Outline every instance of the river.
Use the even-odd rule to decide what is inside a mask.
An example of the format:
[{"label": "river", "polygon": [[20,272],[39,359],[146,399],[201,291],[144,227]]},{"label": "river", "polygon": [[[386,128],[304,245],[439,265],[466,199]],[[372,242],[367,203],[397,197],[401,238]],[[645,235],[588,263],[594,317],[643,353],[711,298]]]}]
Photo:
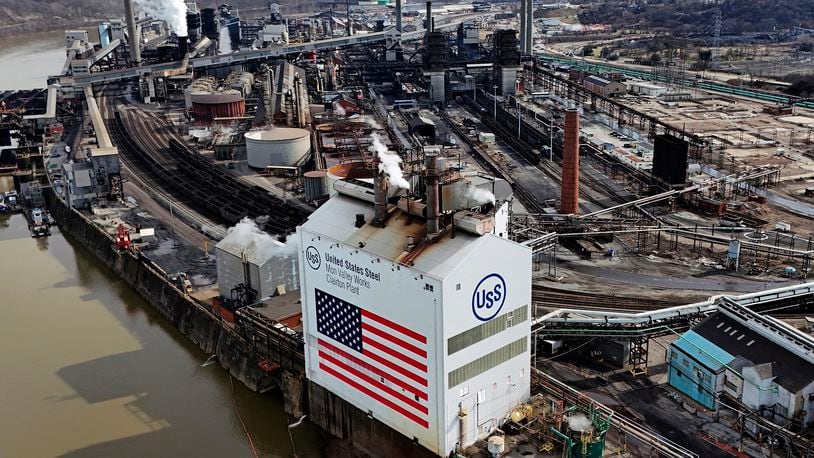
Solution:
[{"label": "river", "polygon": [[[307,422],[289,431],[287,425],[295,420],[284,414],[279,394],[257,395],[235,381],[217,364],[202,366],[207,357],[81,246],[62,235],[56,227],[51,238],[31,239],[23,215],[0,215],[0,368],[0,457],[188,457],[254,457],[243,423],[259,456],[295,456],[320,456],[323,441],[319,432]],[[36,60],[58,55],[62,45],[57,34],[57,41],[35,52],[37,69],[43,73],[38,80],[24,65],[31,60],[29,43],[21,42],[19,47],[0,47],[0,62],[6,70],[0,74],[0,89],[43,86],[46,74],[63,64]],[[0,177],[0,191],[6,191],[12,183],[8,177]]]}]

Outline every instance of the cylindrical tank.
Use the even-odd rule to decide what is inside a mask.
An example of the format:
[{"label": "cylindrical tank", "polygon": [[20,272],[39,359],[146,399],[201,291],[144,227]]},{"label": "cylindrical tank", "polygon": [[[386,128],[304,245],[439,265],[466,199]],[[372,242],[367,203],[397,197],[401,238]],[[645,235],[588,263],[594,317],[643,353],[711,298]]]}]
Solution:
[{"label": "cylindrical tank", "polygon": [[215,93],[203,92],[190,92],[190,100],[192,104],[192,113],[197,124],[206,123],[210,123],[216,118],[233,118],[245,116],[245,102],[241,93],[236,90],[227,90]]},{"label": "cylindrical tank", "polygon": [[373,179],[375,176],[375,170],[368,167],[366,163],[361,161],[354,161],[345,163],[337,164],[327,169],[327,186],[329,195],[332,197],[338,193],[334,188],[334,183],[338,180],[343,180],[348,178],[359,179]]},{"label": "cylindrical tank", "polygon": [[505,447],[505,439],[501,436],[493,436],[488,438],[487,450],[493,457],[497,457],[504,453]]},{"label": "cylindrical tank", "polygon": [[304,174],[304,184],[305,202],[314,202],[328,195],[326,187],[327,179],[327,171],[323,170],[319,170],[317,171],[309,171]]},{"label": "cylindrical tank", "polygon": [[293,166],[309,154],[311,149],[310,132],[304,129],[279,127],[270,130],[250,131],[245,134],[246,142],[248,165],[252,167],[264,169],[269,166]]}]

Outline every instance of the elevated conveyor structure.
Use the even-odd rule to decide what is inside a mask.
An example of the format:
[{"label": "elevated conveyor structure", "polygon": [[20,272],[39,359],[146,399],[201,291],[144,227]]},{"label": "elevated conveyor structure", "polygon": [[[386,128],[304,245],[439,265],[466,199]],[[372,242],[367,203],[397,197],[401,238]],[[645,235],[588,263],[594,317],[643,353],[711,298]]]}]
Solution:
[{"label": "elevated conveyor structure", "polygon": [[[271,58],[311,51],[329,50],[347,46],[368,44],[385,40],[385,35],[390,31],[354,35],[350,37],[343,37],[262,49],[237,52],[226,55],[190,59],[188,64],[194,68],[240,64],[256,60]],[[135,78],[153,73],[176,69],[178,62],[142,66],[119,70],[92,73],[75,77],[75,85],[80,86],[86,86],[98,83],[111,82]],[[436,30],[443,29],[453,29],[460,23],[475,15],[468,14],[461,16],[457,16],[435,26]],[[401,35],[404,41],[423,38],[424,30],[417,30]]]}]

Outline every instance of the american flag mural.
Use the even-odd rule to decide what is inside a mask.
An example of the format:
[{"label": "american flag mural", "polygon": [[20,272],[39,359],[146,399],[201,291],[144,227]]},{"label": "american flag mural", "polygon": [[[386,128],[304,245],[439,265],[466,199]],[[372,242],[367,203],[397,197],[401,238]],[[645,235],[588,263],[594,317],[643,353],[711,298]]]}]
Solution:
[{"label": "american flag mural", "polygon": [[320,370],[370,399],[388,408],[424,428],[429,428],[427,365],[427,340],[425,336],[384,317],[345,301],[316,288],[315,294],[318,341],[318,365]]}]

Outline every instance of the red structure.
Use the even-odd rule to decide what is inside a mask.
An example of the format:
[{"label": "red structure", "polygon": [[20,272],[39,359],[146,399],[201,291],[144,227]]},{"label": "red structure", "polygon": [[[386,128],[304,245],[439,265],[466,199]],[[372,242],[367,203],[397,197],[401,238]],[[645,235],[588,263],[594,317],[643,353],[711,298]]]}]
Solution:
[{"label": "red structure", "polygon": [[192,94],[191,100],[192,104],[191,111],[196,124],[200,125],[212,123],[217,118],[240,118],[245,116],[245,101],[242,95],[237,91],[225,91],[220,93],[206,94]]},{"label": "red structure", "polygon": [[117,234],[115,238],[115,245],[118,250],[129,250],[131,246],[131,242],[130,238],[129,233],[125,227],[120,223],[117,228]]},{"label": "red structure", "polygon": [[579,114],[577,108],[568,108],[565,114],[565,122],[563,152],[561,198],[560,212],[563,214],[579,214],[579,139],[580,135],[579,122]]}]

